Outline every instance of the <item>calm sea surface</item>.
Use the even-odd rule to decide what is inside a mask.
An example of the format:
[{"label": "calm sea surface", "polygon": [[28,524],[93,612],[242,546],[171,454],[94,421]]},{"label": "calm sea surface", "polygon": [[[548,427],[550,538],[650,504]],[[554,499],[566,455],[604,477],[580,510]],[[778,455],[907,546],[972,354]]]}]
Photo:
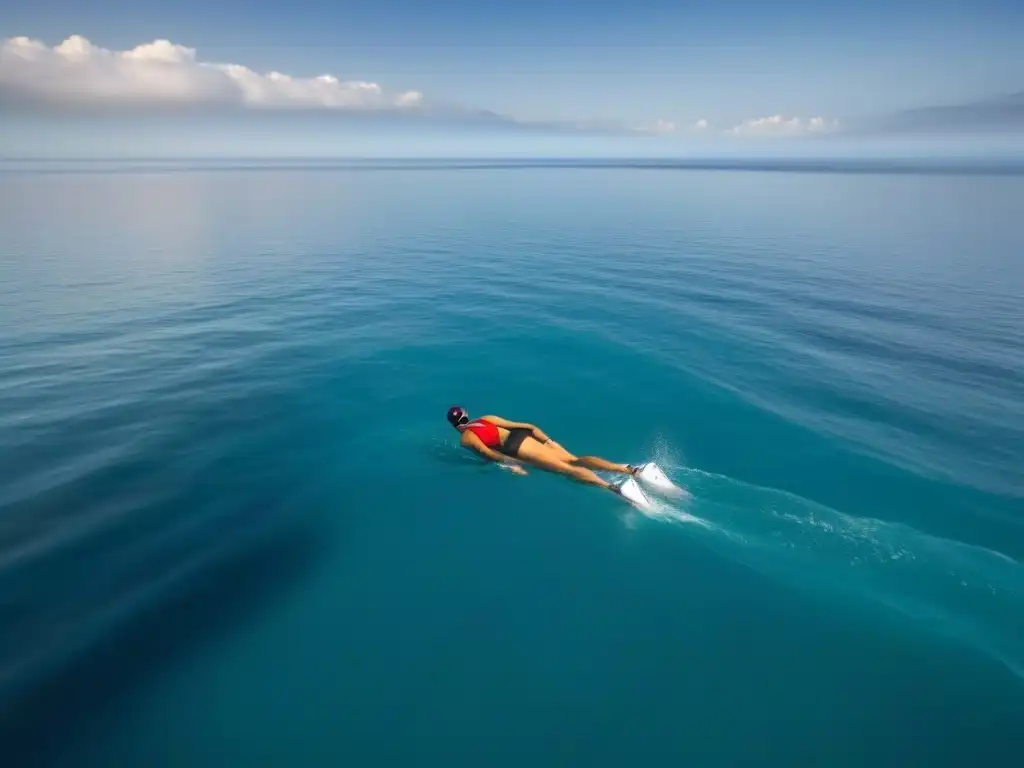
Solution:
[{"label": "calm sea surface", "polygon": [[[251,167],[218,165],[0,166],[0,761],[5,766],[560,766],[954,766],[1015,763],[1024,748],[1024,176],[1010,174],[554,167]],[[451,404],[539,424],[569,449],[631,463],[655,458],[689,494],[645,517],[606,494],[539,472],[519,478],[461,452],[443,414]]]}]

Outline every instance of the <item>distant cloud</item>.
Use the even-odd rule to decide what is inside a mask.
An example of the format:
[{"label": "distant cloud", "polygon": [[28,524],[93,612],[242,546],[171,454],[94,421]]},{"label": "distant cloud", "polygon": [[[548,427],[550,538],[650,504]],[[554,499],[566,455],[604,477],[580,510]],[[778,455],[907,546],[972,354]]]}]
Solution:
[{"label": "distant cloud", "polygon": [[706,131],[709,127],[709,121],[703,118],[696,121],[692,126],[694,130],[699,131]]},{"label": "distant cloud", "polygon": [[652,124],[641,126],[635,132],[658,135],[665,135],[674,133],[677,129],[676,124],[670,120],[660,119]]},{"label": "distant cloud", "polygon": [[838,129],[840,122],[836,119],[829,120],[819,116],[805,120],[799,117],[792,117],[788,118],[781,115],[749,119],[725,132],[730,135],[757,137],[795,136],[824,133]]},{"label": "distant cloud", "polygon": [[52,48],[37,40],[21,37],[7,38],[0,47],[0,97],[21,102],[60,107],[191,106],[202,105],[268,109],[293,108],[335,110],[407,109],[420,106],[424,96],[415,90],[390,95],[374,82],[340,80],[330,74],[311,78],[296,78],[276,72],[261,74],[239,64],[200,62],[194,49],[160,39],[120,52],[97,47],[84,37],[74,35]]}]

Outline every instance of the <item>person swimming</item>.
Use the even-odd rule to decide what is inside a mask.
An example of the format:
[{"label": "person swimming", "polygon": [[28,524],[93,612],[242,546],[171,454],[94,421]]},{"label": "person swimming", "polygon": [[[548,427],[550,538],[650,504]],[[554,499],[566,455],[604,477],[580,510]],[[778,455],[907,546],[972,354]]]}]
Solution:
[{"label": "person swimming", "polygon": [[566,476],[578,482],[602,488],[621,495],[620,487],[599,477],[593,470],[599,470],[629,475],[635,475],[639,468],[626,464],[615,463],[596,456],[576,456],[568,451],[539,428],[529,423],[511,421],[498,416],[490,415],[472,419],[464,408],[456,405],[449,408],[446,419],[461,435],[461,445],[488,460],[507,464],[511,470],[519,474],[528,474],[521,464]]}]

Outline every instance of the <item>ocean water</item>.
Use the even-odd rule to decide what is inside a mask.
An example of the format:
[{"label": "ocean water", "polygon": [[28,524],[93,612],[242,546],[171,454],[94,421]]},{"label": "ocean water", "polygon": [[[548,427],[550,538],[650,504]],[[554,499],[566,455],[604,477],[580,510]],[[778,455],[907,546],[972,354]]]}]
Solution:
[{"label": "ocean water", "polygon": [[[7,165],[0,170],[0,750],[3,766],[589,765],[952,766],[1016,763],[1024,740],[1024,175],[951,172],[623,167],[262,165],[226,164]],[[451,404],[537,423],[571,450],[631,463],[654,458],[688,493],[645,516],[607,494],[539,472],[519,478],[462,452],[443,415]]]}]

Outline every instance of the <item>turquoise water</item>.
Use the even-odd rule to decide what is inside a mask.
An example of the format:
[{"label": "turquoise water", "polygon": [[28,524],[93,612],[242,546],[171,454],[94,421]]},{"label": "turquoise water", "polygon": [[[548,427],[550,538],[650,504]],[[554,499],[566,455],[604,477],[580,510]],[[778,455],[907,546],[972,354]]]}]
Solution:
[{"label": "turquoise water", "polygon": [[[10,167],[0,175],[0,739],[4,766],[447,765],[794,765],[871,766],[1012,764],[1024,740],[1024,175],[535,167],[458,169],[168,166]],[[537,423],[571,450],[631,462],[655,458],[689,493],[646,517],[605,494],[538,472],[518,478],[464,454],[443,417],[450,404]]]}]

